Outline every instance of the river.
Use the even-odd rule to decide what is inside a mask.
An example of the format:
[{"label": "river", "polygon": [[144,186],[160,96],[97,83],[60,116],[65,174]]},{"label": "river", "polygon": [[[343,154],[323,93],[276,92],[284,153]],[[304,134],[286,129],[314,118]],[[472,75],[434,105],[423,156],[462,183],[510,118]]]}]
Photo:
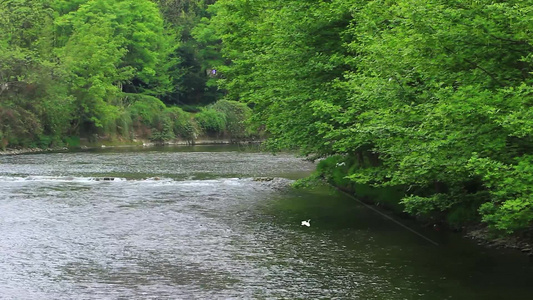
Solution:
[{"label": "river", "polygon": [[[315,166],[289,154],[273,155],[230,146],[185,147],[105,149],[81,152],[34,154],[0,157],[0,299],[470,299],[533,299],[533,267],[527,256],[515,252],[483,248],[457,234],[422,228],[408,220],[396,219],[426,238],[419,236],[353,200],[326,187],[298,190],[283,187],[286,181],[305,177]],[[276,177],[274,181],[255,181],[253,177]],[[311,219],[311,227],[301,226],[301,221]]]}]

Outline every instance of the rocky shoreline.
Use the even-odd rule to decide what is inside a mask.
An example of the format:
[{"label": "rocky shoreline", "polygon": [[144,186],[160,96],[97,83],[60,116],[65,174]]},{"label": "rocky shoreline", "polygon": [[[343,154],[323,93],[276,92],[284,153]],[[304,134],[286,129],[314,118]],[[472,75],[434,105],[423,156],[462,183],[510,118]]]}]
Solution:
[{"label": "rocky shoreline", "polygon": [[486,227],[479,226],[476,228],[470,228],[466,230],[465,237],[476,241],[479,245],[488,247],[492,248],[503,249],[512,249],[520,251],[529,256],[533,258],[533,236],[531,236],[531,233],[527,234],[518,234],[506,236],[496,236]]},{"label": "rocky shoreline", "polygon": [[241,143],[242,144],[259,144],[263,141],[253,141],[255,140],[237,142],[229,139],[215,139],[201,138],[191,142],[192,141],[178,140],[170,141],[162,143],[158,143],[146,140],[136,140],[125,142],[110,142],[103,140],[93,143],[85,143],[78,147],[72,147],[40,148],[30,148],[12,149],[0,150],[0,156],[9,155],[16,155],[32,153],[41,153],[63,151],[75,149],[80,149],[84,150],[89,149],[122,147],[137,147],[141,146],[143,147],[166,146],[183,146],[206,145],[225,145]]},{"label": "rocky shoreline", "polygon": [[60,147],[58,148],[44,148],[46,149],[38,148],[32,148],[12,149],[8,149],[1,151],[0,152],[0,156],[9,155],[16,155],[32,153],[40,153],[47,152],[64,151],[69,150],[68,148],[64,147]]}]

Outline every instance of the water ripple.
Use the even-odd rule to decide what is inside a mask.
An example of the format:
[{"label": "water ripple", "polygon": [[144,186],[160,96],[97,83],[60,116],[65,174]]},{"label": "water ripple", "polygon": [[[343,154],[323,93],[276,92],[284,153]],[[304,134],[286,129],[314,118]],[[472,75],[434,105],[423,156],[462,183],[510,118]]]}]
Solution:
[{"label": "water ripple", "polygon": [[[458,247],[436,248],[342,196],[333,194],[327,190],[301,191],[280,188],[295,178],[309,173],[313,166],[289,155],[273,156],[261,153],[215,152],[147,152],[128,153],[72,153],[24,155],[0,158],[0,292],[2,299],[471,299],[498,299],[512,291],[514,299],[529,299],[529,283],[517,280],[504,286],[480,284],[468,274],[474,274],[486,281],[501,274],[515,274],[513,278],[533,278],[530,271],[521,269],[514,259],[504,260],[481,254],[480,249],[463,243]],[[495,272],[480,272],[472,257],[478,257],[493,265]],[[312,218],[312,227],[300,227],[301,220]],[[272,176],[273,180],[255,181],[255,176]],[[459,271],[454,268],[459,262],[461,266]]]}]

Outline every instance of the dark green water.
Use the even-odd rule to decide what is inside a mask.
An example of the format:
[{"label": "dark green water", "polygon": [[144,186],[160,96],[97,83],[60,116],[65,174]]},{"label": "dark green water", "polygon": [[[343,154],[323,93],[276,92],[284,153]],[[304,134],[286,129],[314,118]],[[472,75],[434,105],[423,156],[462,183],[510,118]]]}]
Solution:
[{"label": "dark green water", "polygon": [[[294,190],[282,188],[288,180],[306,176],[315,166],[290,155],[273,155],[229,147],[181,147],[177,148],[130,148],[72,153],[38,154],[0,157],[0,299],[533,299],[533,266],[526,256],[513,252],[482,248],[458,235],[433,231],[404,220],[400,221],[439,244],[435,245],[390,221],[349,198],[322,187],[311,190]],[[266,176],[280,178],[270,182],[256,182],[251,177]],[[311,218],[311,227],[300,226],[300,222]],[[102,177],[115,177],[111,182]]]}]

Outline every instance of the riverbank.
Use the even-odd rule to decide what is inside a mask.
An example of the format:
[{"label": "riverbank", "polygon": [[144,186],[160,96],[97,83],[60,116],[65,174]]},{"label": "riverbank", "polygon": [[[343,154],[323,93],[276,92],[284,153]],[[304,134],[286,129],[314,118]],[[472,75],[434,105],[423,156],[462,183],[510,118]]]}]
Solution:
[{"label": "riverbank", "polygon": [[473,240],[478,244],[486,247],[514,249],[533,257],[533,230],[523,230],[508,234],[491,229],[486,224],[482,223],[478,212],[478,208],[457,206],[441,211],[429,211],[424,214],[409,214],[403,201],[410,187],[398,186],[387,186],[375,187],[368,184],[362,184],[356,183],[347,178],[350,173],[351,167],[342,162],[330,161],[326,159],[318,164],[315,178],[326,181],[326,183],[368,205],[374,206],[376,209],[388,211],[399,217],[413,219],[427,227],[433,227],[437,230],[444,230],[458,232],[465,238]]},{"label": "riverbank", "polygon": [[32,148],[12,149],[8,149],[1,151],[0,152],[0,156],[9,155],[17,155],[31,153],[56,152],[54,151],[65,151],[69,149],[70,148],[64,147],[60,147],[58,148],[44,148],[46,149],[40,148]]},{"label": "riverbank", "polygon": [[360,194],[355,190],[347,188],[344,186],[339,186],[327,181],[331,186],[351,196],[368,205],[372,206],[376,209],[391,212],[395,215],[404,218],[408,218],[416,220],[427,227],[432,226],[437,230],[447,230],[451,232],[460,232],[464,238],[474,240],[477,244],[485,247],[501,249],[511,249],[519,251],[533,258],[533,232],[524,232],[507,235],[502,235],[490,230],[485,224],[479,223],[466,225],[458,228],[449,226],[449,224],[438,222],[433,223],[427,218],[412,216],[401,210],[400,197],[386,198],[392,195],[398,195],[398,190],[367,187],[360,186]]},{"label": "riverbank", "polygon": [[[533,257],[533,232],[528,232],[518,233],[507,235],[499,234],[491,230],[486,225],[481,223],[471,224],[459,227],[452,227],[442,221],[438,222],[433,222],[427,218],[412,216],[403,211],[400,203],[401,197],[397,197],[399,193],[398,190],[378,188],[366,187],[359,193],[355,190],[337,186],[330,182],[329,183],[334,187],[358,199],[368,205],[374,206],[376,209],[388,211],[399,217],[414,219],[428,227],[432,226],[436,229],[456,232],[460,232],[464,238],[473,240],[479,245],[492,248],[504,249],[513,249],[521,252],[529,256]],[[396,197],[388,198],[387,197],[396,195]]]},{"label": "riverbank", "polygon": [[65,151],[76,149],[84,149],[82,150],[91,149],[104,148],[127,147],[137,147],[141,146],[143,147],[166,146],[183,146],[206,145],[220,145],[243,144],[249,145],[254,144],[261,144],[263,140],[234,140],[227,138],[219,138],[221,139],[205,137],[201,137],[192,141],[178,139],[164,142],[155,142],[143,139],[125,140],[110,140],[104,139],[91,142],[86,139],[80,139],[80,143],[76,146],[62,147],[36,148],[31,148],[7,149],[0,152],[0,156],[9,155],[16,155],[32,153],[39,153]]},{"label": "riverbank", "polygon": [[491,232],[489,228],[480,224],[476,227],[474,226],[465,229],[465,237],[476,241],[480,245],[493,248],[501,248],[514,249],[520,251],[528,256],[533,257],[533,236],[531,232],[528,232],[520,234],[516,234],[508,236],[495,236],[493,232]]},{"label": "riverbank", "polygon": [[59,130],[48,131],[39,127],[29,127],[32,123],[26,120],[22,123],[28,126],[19,128],[16,124],[1,116],[2,108],[0,104],[0,149],[9,154],[23,153],[47,150],[48,148],[65,147],[69,148],[132,145],[168,145],[225,144],[261,140],[265,134],[261,131],[249,128],[247,121],[251,114],[251,109],[242,103],[222,100],[204,107],[198,107],[197,111],[189,112],[175,106],[167,106],[157,98],[151,97],[141,97],[123,110],[122,119],[112,120],[100,126],[87,122],[78,128],[69,128],[65,127],[63,131]]}]

